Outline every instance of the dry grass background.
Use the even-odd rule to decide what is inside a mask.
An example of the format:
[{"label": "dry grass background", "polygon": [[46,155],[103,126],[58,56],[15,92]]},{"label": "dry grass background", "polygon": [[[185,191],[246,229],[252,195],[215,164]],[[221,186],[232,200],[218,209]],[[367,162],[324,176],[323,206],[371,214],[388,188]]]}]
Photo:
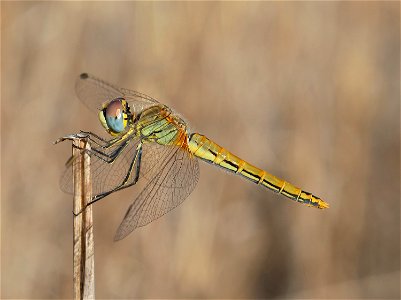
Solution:
[{"label": "dry grass background", "polygon": [[186,117],[194,128],[249,161],[326,199],[331,205],[330,210],[320,211],[302,206],[202,163],[200,182],[188,200],[173,212],[137,231],[121,242],[113,243],[113,235],[129,204],[138,192],[136,187],[107,198],[95,205],[96,293],[99,298],[302,298],[399,298],[400,262],[400,175],[399,28],[400,6],[398,2],[251,2],[151,2],[1,2],[1,66],[2,222],[2,298],[71,298],[72,291],[72,198],[58,189],[58,179],[72,147],[67,143],[53,147],[52,140],[81,129],[103,132],[95,115],[76,99],[73,87],[77,75],[85,70],[118,85],[144,92],[172,106]]}]

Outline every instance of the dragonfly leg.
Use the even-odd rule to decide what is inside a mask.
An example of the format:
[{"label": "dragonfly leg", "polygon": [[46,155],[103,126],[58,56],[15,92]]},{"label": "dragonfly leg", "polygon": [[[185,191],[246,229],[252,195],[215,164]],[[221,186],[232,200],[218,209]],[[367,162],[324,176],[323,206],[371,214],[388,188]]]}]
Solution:
[{"label": "dragonfly leg", "polygon": [[[131,186],[136,184],[139,179],[140,168],[142,153],[142,143],[140,143],[137,147],[135,156],[133,160],[132,160],[127,173],[125,177],[121,183],[116,187],[110,191],[97,195],[91,199],[93,200],[88,204],[91,204],[112,193],[117,191]],[[128,182],[130,178],[132,178],[134,171],[135,173],[135,177],[133,177],[133,181],[129,183]],[[136,168],[134,168],[135,166],[136,164]]]},{"label": "dragonfly leg", "polygon": [[[74,213],[75,217],[78,214],[82,213],[82,212],[87,206],[91,205],[109,195],[110,194],[120,190],[123,189],[127,188],[136,184],[139,179],[140,168],[142,153],[142,143],[139,143],[137,147],[135,156],[131,163],[128,171],[127,174],[123,180],[118,186],[111,190],[110,191],[99,194],[93,197],[90,202],[86,204],[85,208],[84,208],[79,212],[78,213]],[[129,179],[132,178],[133,172],[135,172],[135,176],[132,182],[128,183]],[[133,167],[136,165],[136,168]]]},{"label": "dragonfly leg", "polygon": [[98,146],[103,148],[107,148],[114,144],[116,142],[120,140],[120,137],[115,138],[108,140],[105,139],[92,132],[88,131],[82,131],[81,129],[80,133],[88,136],[89,140]]},{"label": "dragonfly leg", "polygon": [[109,142],[105,139],[92,132],[88,131],[86,131],[80,130],[80,134],[82,134],[86,135],[89,140],[93,143],[101,147],[108,143]]},{"label": "dragonfly leg", "polygon": [[86,151],[90,154],[92,154],[96,156],[98,158],[106,162],[107,163],[113,163],[115,160],[126,147],[128,145],[128,141],[124,141],[121,145],[119,145],[117,149],[112,152],[113,153],[108,154],[102,151],[95,148],[93,148],[89,150],[84,150]]},{"label": "dragonfly leg", "polygon": [[[115,160],[128,144],[128,142],[124,141],[116,150],[109,154],[106,153],[99,150],[95,148],[91,148],[90,150],[86,149],[80,149],[84,152],[90,155],[93,155],[107,163],[113,163]],[[66,165],[67,165],[71,164],[77,157],[78,156],[72,156],[67,160]],[[73,145],[73,147],[77,147],[75,146]]]}]

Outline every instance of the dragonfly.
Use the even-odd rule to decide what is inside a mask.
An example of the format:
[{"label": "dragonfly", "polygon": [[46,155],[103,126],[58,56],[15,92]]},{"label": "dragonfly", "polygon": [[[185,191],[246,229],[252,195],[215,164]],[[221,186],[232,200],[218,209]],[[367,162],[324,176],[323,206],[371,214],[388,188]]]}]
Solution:
[{"label": "dragonfly", "polygon": [[[91,141],[91,150],[86,150],[90,156],[93,198],[88,205],[92,204],[115,192],[135,185],[139,179],[145,179],[145,186],[129,207],[115,235],[115,240],[122,240],[136,228],[146,225],[159,218],[179,205],[192,193],[199,179],[199,160],[221,168],[302,204],[320,209],[329,208],[328,203],[311,193],[301,189],[286,181],[278,178],[240,158],[204,135],[191,131],[186,121],[170,107],[147,95],[136,91],[116,86],[87,73],[82,73],[77,80],[75,86],[78,97],[89,109],[97,113],[100,123],[109,135],[107,140],[94,133],[81,131]],[[74,156],[68,160],[60,182],[61,189],[68,193],[73,193],[73,183],[72,168],[74,164]]]}]

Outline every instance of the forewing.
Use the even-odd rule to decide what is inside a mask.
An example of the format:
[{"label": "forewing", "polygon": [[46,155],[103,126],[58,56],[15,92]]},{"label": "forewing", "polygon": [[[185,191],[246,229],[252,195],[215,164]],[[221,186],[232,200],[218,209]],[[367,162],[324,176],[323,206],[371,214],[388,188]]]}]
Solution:
[{"label": "forewing", "polygon": [[102,109],[103,103],[119,98],[124,98],[136,112],[142,111],[145,108],[158,103],[158,101],[147,95],[131,90],[124,88],[120,88],[116,86],[89,74],[83,73],[78,78],[75,86],[78,97],[88,108],[96,112]]},{"label": "forewing", "polygon": [[[106,157],[91,152],[91,161],[92,190],[93,196],[112,191],[115,188],[122,183],[130,170],[130,167],[135,157],[139,141],[136,137],[126,141],[127,144],[112,164],[105,161]],[[73,157],[66,163],[66,168],[60,180],[60,186],[63,191],[67,193],[73,193],[73,173],[72,171],[74,163],[77,168],[82,167],[78,164],[78,160]],[[119,148],[121,144],[112,147],[106,150],[99,147],[91,149],[96,149],[106,154],[110,155]],[[131,183],[135,177],[135,165],[132,173],[127,183]]]},{"label": "forewing", "polygon": [[[179,147],[173,146],[164,146],[164,150],[160,148],[155,144],[150,144],[150,148],[146,149],[157,155],[157,159],[151,160],[155,163],[153,168],[145,168],[143,176],[149,180],[149,182],[130,206],[122,222],[119,227],[115,236],[115,240],[119,240],[125,237],[136,228],[143,226],[162,216],[183,202],[195,188],[199,178],[199,168],[198,161],[187,151]],[[147,163],[150,156],[148,156]]]}]

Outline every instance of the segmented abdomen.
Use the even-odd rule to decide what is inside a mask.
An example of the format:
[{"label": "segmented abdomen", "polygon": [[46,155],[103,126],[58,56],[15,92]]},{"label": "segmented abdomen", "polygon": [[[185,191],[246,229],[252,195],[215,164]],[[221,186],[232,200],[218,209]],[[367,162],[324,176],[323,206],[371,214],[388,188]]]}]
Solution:
[{"label": "segmented abdomen", "polygon": [[295,186],[283,180],[276,177],[271,174],[248,163],[206,137],[206,136],[195,133],[190,136],[188,144],[189,151],[194,155],[207,162],[221,167],[227,170],[240,175],[253,182],[264,186],[291,199],[304,204],[322,209],[330,207],[327,203],[318,197]]}]

